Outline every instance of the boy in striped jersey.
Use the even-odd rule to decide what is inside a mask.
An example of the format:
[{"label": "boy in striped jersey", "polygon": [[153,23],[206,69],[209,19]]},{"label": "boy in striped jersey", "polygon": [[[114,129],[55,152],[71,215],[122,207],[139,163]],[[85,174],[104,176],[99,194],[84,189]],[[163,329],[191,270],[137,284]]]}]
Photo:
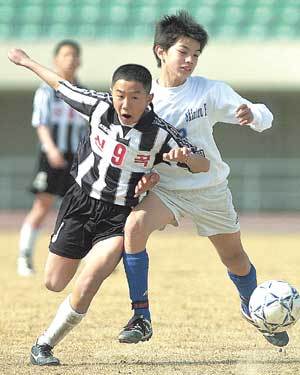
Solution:
[{"label": "boy in striped jersey", "polygon": [[[76,111],[58,97],[50,86],[44,83],[37,90],[34,97],[32,120],[32,125],[36,130],[40,144],[37,169],[30,187],[30,191],[35,194],[34,201],[31,209],[25,218],[20,231],[18,264],[17,271],[20,276],[29,276],[33,274],[33,252],[38,232],[44,220],[52,207],[56,197],[62,197],[74,182],[73,178],[70,174],[70,169],[80,140],[87,132],[87,121]],[[73,83],[77,83],[76,72],[80,64],[80,46],[74,40],[64,40],[57,44],[54,50],[54,66],[59,75]]]},{"label": "boy in striped jersey", "polygon": [[30,69],[54,89],[61,98],[88,119],[90,124],[90,132],[81,143],[72,170],[75,182],[64,197],[49,246],[50,250],[45,269],[45,282],[48,289],[55,291],[62,291],[73,277],[82,258],[89,253],[87,260],[75,283],[72,293],[61,304],[54,319],[48,328],[37,340],[31,351],[31,362],[36,365],[59,365],[59,360],[51,354],[53,347],[58,344],[71,329],[80,322],[85,315],[94,296],[102,283],[111,273],[119,262],[123,249],[123,229],[131,208],[139,202],[139,195],[145,186],[139,184],[145,173],[150,172],[153,166],[164,161],[168,163],[174,162],[193,173],[206,172],[209,168],[209,162],[204,156],[203,150],[192,145],[174,128],[154,113],[151,102],[153,97],[150,93],[152,78],[150,73],[145,67],[134,64],[123,65],[114,72],[112,79],[112,94],[80,89],[31,59],[22,50],[14,49],[9,54],[9,59],[16,64]]}]

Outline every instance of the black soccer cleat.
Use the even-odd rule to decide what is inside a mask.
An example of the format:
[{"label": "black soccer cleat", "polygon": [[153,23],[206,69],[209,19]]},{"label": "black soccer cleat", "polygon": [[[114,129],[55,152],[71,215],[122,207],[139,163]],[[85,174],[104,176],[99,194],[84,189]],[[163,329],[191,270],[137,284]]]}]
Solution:
[{"label": "black soccer cleat", "polygon": [[129,321],[126,326],[122,329],[118,337],[120,343],[137,343],[141,341],[148,341],[151,337],[153,333],[152,328],[151,322],[146,319],[141,315],[134,315]]},{"label": "black soccer cleat", "polygon": [[248,313],[247,308],[243,308],[243,304],[241,307],[241,313],[244,319],[259,330],[267,341],[271,344],[278,347],[282,347],[286,346],[289,342],[289,337],[286,331],[282,332],[275,333],[271,333],[267,331],[260,329],[258,326],[252,319]]},{"label": "black soccer cleat", "polygon": [[52,347],[46,344],[41,345],[37,344],[36,344],[32,347],[31,351],[30,360],[33,365],[44,366],[56,366],[60,365],[60,362],[58,358],[54,357],[52,351]]}]

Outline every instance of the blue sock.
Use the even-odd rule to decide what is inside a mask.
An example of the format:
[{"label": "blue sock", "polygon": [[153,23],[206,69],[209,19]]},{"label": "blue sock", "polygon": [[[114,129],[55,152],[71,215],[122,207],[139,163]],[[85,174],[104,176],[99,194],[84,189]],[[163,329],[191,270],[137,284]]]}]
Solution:
[{"label": "blue sock", "polygon": [[230,278],[233,282],[238,290],[240,297],[242,305],[242,308],[248,312],[248,307],[250,298],[252,293],[256,287],[257,286],[256,271],[255,267],[251,264],[251,266],[250,270],[248,274],[244,276],[239,276],[234,274],[229,271],[228,270],[228,274]]},{"label": "blue sock", "polygon": [[143,315],[145,319],[151,320],[149,307],[148,302],[148,276],[149,260],[148,255],[146,249],[141,252],[134,254],[129,254],[124,251],[123,256],[123,262],[128,283],[129,289],[130,298],[132,302],[132,308],[134,311],[135,315]]}]

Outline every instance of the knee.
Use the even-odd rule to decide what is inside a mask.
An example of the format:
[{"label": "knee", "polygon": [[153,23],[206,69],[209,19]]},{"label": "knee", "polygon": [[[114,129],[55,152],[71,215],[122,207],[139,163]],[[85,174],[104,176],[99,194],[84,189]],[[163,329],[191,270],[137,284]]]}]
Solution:
[{"label": "knee", "polygon": [[45,287],[49,290],[55,292],[60,292],[65,288],[66,284],[62,283],[62,281],[57,278],[50,275],[45,275],[44,282]]},{"label": "knee", "polygon": [[144,215],[140,212],[132,211],[128,218],[127,219],[125,226],[124,232],[126,237],[133,238],[137,237],[136,236],[140,237],[143,233],[145,230],[146,225],[145,224]]}]

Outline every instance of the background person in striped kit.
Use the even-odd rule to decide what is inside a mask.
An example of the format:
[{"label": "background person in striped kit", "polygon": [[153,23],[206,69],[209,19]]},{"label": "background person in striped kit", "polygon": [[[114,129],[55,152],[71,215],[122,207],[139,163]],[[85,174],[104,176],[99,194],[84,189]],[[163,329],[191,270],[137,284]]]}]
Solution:
[{"label": "background person in striped kit", "polygon": [[[32,125],[36,130],[40,144],[36,170],[29,190],[36,195],[30,211],[26,216],[20,231],[18,266],[18,274],[22,276],[30,276],[34,273],[32,257],[39,228],[52,207],[56,197],[62,197],[75,180],[69,173],[79,142],[83,135],[87,133],[87,122],[72,108],[57,96],[51,87],[44,83],[36,90],[33,106]],[[80,65],[80,56],[81,52],[79,44],[72,40],[63,40],[57,44],[54,50],[54,66],[57,73],[65,79],[78,85],[75,73]]]}]

